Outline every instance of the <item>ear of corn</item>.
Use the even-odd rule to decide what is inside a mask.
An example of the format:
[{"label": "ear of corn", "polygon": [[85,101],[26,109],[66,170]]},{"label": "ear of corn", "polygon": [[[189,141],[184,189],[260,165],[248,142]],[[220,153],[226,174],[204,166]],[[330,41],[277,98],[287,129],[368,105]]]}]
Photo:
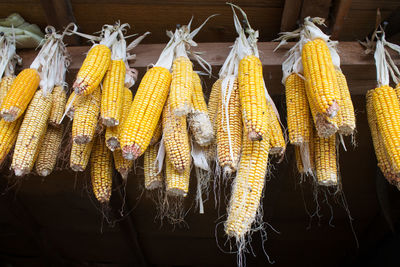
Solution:
[{"label": "ear of corn", "polygon": [[321,39],[317,39],[308,42],[303,46],[302,53],[302,62],[307,85],[306,89],[308,94],[313,100],[315,107],[316,113],[320,113],[328,117],[335,117],[339,111],[340,99],[340,93],[335,70],[329,49],[325,41]]},{"label": "ear of corn", "polygon": [[23,114],[32,98],[34,96],[35,92],[39,85],[40,78],[37,70],[33,69],[23,69],[14,80],[11,86],[2,102],[0,114],[6,121],[13,121]]},{"label": "ear of corn", "polygon": [[7,93],[11,87],[12,84],[15,78],[15,76],[11,75],[10,76],[6,76],[1,79],[0,86],[0,107]]},{"label": "ear of corn", "polygon": [[222,105],[222,97],[219,98],[219,103],[218,107],[221,109],[218,113],[217,118],[217,147],[218,163],[224,171],[224,173],[231,173],[237,170],[240,157],[242,142],[242,136],[243,130],[241,116],[241,111],[239,93],[237,78],[233,84],[233,88],[229,99],[225,99],[229,106]]},{"label": "ear of corn", "polygon": [[171,106],[173,114],[177,116],[183,116],[187,115],[190,111],[191,107],[191,101],[193,90],[193,69],[191,61],[186,57],[182,56],[177,58],[173,62],[173,66],[171,86],[170,90]]},{"label": "ear of corn", "polygon": [[118,125],[113,127],[108,127],[107,126],[105,135],[107,148],[108,147],[111,151],[117,150],[115,149],[120,149],[120,135],[122,130],[123,124],[128,116],[129,112],[132,102],[132,93],[130,89],[125,87],[124,88],[123,93],[122,106],[122,110],[120,122],[122,122]]},{"label": "ear of corn", "polygon": [[340,70],[336,70],[336,74],[341,97],[340,102],[340,109],[338,113],[338,133],[345,135],[349,135],[353,133],[356,127],[354,109],[346,79],[344,75]]},{"label": "ear of corn", "polygon": [[131,160],[137,158],[143,154],[149,144],[161,115],[163,107],[167,98],[171,81],[171,74],[166,68],[160,67],[154,67],[146,72],[140,84],[130,109],[128,117],[123,125],[120,137],[121,147],[124,157]]},{"label": "ear of corn", "polygon": [[73,122],[72,129],[72,133],[73,141],[78,144],[84,144],[89,142],[93,139],[96,129],[100,110],[100,106],[101,96],[100,88],[99,87],[90,95],[85,96],[81,99],[79,99],[78,103],[74,104],[75,109]]},{"label": "ear of corn", "polygon": [[152,139],[151,137],[150,145],[154,145],[158,143],[160,140],[162,136],[162,124],[161,119],[158,123],[153,135]]},{"label": "ear of corn", "polygon": [[66,93],[62,86],[55,86],[52,92],[52,106],[50,115],[49,120],[49,124],[56,127],[60,125],[60,122],[64,112],[66,103]]},{"label": "ear of corn", "polygon": [[150,145],[144,154],[144,181],[145,189],[150,190],[159,189],[157,188],[162,188],[163,178],[162,172],[158,174],[158,168],[156,164],[156,160],[158,152],[159,146],[160,145]]},{"label": "ear of corn", "polygon": [[46,132],[51,109],[52,99],[52,95],[44,96],[41,90],[37,90],[27,110],[18,134],[12,161],[11,167],[14,171],[16,176],[22,176],[29,173],[32,169],[39,152],[39,150],[42,144],[43,138]]},{"label": "ear of corn", "polygon": [[64,126],[62,125],[58,127],[54,127],[50,125],[47,129],[46,133],[44,137],[42,146],[40,148],[38,156],[36,163],[35,168],[36,173],[41,176],[47,176],[53,171],[57,161],[58,155],[62,140]]},{"label": "ear of corn", "polygon": [[165,173],[166,177],[165,176],[166,190],[167,194],[175,196],[183,196],[183,197],[187,196],[188,190],[189,190],[190,170],[190,163],[186,166],[185,167],[182,171],[178,172],[175,167],[168,154],[166,154],[166,169]]},{"label": "ear of corn", "polygon": [[315,134],[313,138],[313,146],[315,166],[315,172],[319,185],[328,186],[338,185],[337,165],[336,148],[336,136],[334,135],[328,138],[322,138]]},{"label": "ear of corn", "polygon": [[74,142],[72,142],[72,145],[70,157],[70,166],[73,171],[78,172],[83,172],[86,168],[90,158],[91,153],[93,146],[94,140],[93,140],[88,143],[84,144],[77,144]]},{"label": "ear of corn", "polygon": [[184,172],[190,165],[190,148],[188,132],[187,133],[186,117],[182,116],[178,117],[173,114],[173,110],[170,102],[171,98],[168,97],[167,103],[163,110],[162,119],[162,124],[164,140],[165,149],[168,156],[170,162],[178,172]]},{"label": "ear of corn", "polygon": [[[221,95],[221,85],[222,81],[223,80],[219,79],[213,84],[211,91],[208,103],[208,113],[213,126],[214,137],[215,136],[217,136],[217,132],[218,126],[217,127],[218,109],[219,103]],[[217,146],[214,141],[213,143],[206,148],[207,159],[208,158],[212,160],[217,156]]]},{"label": "ear of corn", "polygon": [[134,161],[132,160],[128,160],[124,158],[123,158],[121,150],[117,150],[113,152],[114,164],[117,171],[118,171],[126,184],[127,180],[129,174],[132,169]]},{"label": "ear of corn", "polygon": [[103,83],[101,105],[101,114],[102,122],[105,126],[110,127],[119,125],[121,118],[122,108],[124,89],[125,74],[126,70],[123,60],[112,60],[110,66],[109,70],[106,72]]},{"label": "ear of corn", "polygon": [[73,85],[74,91],[79,95],[86,95],[90,94],[98,88],[100,83],[102,80],[111,63],[111,50],[105,45],[100,44],[92,47],[89,51],[78,73],[75,81]]},{"label": "ear of corn", "polygon": [[19,129],[21,125],[23,118],[23,116],[12,122],[8,122],[2,119],[0,121],[0,164],[2,163],[14,145],[17,139]]},{"label": "ear of corn", "polygon": [[108,203],[110,199],[112,190],[112,158],[111,151],[105,146],[104,136],[98,136],[95,141],[91,157],[91,178],[93,191],[96,198],[100,203]]},{"label": "ear of corn", "polygon": [[271,145],[269,153],[272,155],[282,155],[284,152],[286,148],[286,144],[280,123],[271,104],[267,102],[267,112],[269,129],[269,133]]}]

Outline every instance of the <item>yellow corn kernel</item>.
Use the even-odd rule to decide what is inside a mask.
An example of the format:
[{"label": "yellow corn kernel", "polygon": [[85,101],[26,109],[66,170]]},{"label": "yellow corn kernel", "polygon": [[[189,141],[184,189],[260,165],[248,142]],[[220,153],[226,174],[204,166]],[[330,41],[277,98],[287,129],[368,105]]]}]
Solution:
[{"label": "yellow corn kernel", "polygon": [[328,117],[334,117],[336,116],[340,106],[340,93],[335,70],[329,49],[325,41],[321,39],[317,39],[308,42],[303,46],[302,53],[302,62],[307,85],[306,89],[308,94],[313,100],[317,114],[318,112]]},{"label": "yellow corn kernel", "polygon": [[49,120],[49,124],[56,127],[60,125],[61,119],[63,115],[65,109],[66,101],[66,93],[63,87],[61,86],[55,86],[52,92],[52,106],[50,115]]},{"label": "yellow corn kernel", "polygon": [[161,119],[158,123],[153,135],[152,139],[151,137],[150,145],[154,145],[159,142],[162,136],[162,124]]},{"label": "yellow corn kernel", "polygon": [[2,119],[0,119],[0,164],[2,164],[8,154],[14,145],[17,139],[19,129],[21,125],[23,118],[23,116],[12,122],[8,122]]},{"label": "yellow corn kernel", "polygon": [[36,69],[23,69],[14,80],[6,96],[2,102],[0,114],[3,119],[7,121],[14,121],[23,114],[32,98],[34,96],[35,92],[39,85],[40,79],[39,74]]},{"label": "yellow corn kernel", "polygon": [[269,153],[272,155],[282,155],[285,151],[286,147],[286,143],[283,134],[281,126],[276,114],[271,104],[268,101],[267,106],[267,112],[269,129],[269,133],[268,133],[271,144],[269,145],[271,145]]},{"label": "yellow corn kernel", "polygon": [[123,60],[112,60],[110,66],[109,70],[106,72],[103,83],[101,105],[101,116],[103,125],[110,127],[116,126],[120,124],[121,115],[122,111],[122,106],[123,100],[125,75],[126,71],[125,64]]},{"label": "yellow corn kernel", "polygon": [[169,96],[163,111],[162,118],[162,124],[164,141],[165,149],[171,163],[178,172],[182,172],[190,166],[190,148],[188,132],[187,133],[186,117],[182,116],[178,117],[173,114],[173,111],[171,105],[170,98]]},{"label": "yellow corn kernel", "polygon": [[158,173],[158,167],[156,163],[157,154],[158,154],[159,145],[150,145],[144,154],[144,181],[145,189],[150,190],[159,189],[157,188],[162,188],[163,178],[162,172]]},{"label": "yellow corn kernel", "polygon": [[99,44],[92,47],[89,51],[78,73],[75,81],[73,85],[74,90],[76,94],[81,95],[86,95],[90,94],[99,87],[100,83],[102,80],[111,63],[111,50],[105,45]]},{"label": "yellow corn kernel", "polygon": [[84,144],[90,142],[93,138],[96,130],[100,109],[101,94],[99,86],[92,94],[85,96],[81,99],[74,105],[75,108],[72,129],[72,133],[73,141],[78,144]]},{"label": "yellow corn kernel", "polygon": [[[217,135],[217,131],[218,127],[217,126],[218,110],[219,102],[221,95],[221,87],[222,79],[218,79],[213,85],[210,94],[208,104],[208,111],[209,117],[213,126],[213,131],[215,138]],[[217,154],[217,146],[215,142],[214,142],[206,148],[206,154],[208,159],[213,160],[216,158]]]},{"label": "yellow corn kernel", "polygon": [[70,157],[70,167],[73,171],[77,172],[81,172],[85,171],[86,168],[90,158],[92,149],[93,147],[94,140],[93,140],[88,143],[84,144],[77,144],[74,142],[72,142],[72,145]]},{"label": "yellow corn kernel", "polygon": [[160,67],[154,67],[146,72],[140,84],[132,104],[127,118],[122,127],[122,130],[120,136],[121,150],[122,148],[124,158],[132,160],[137,158],[143,154],[149,144],[161,115],[163,107],[167,98],[171,81],[171,74],[166,68]]},{"label": "yellow corn kernel", "polygon": [[18,134],[13,156],[11,167],[14,171],[16,176],[22,176],[29,173],[33,167],[47,129],[48,119],[50,115],[52,102],[52,95],[44,96],[41,90],[37,90],[31,102],[28,107]]},{"label": "yellow corn kernel", "polygon": [[187,196],[188,190],[189,190],[190,170],[190,163],[181,171],[180,172],[176,170],[172,161],[168,155],[167,153],[166,156],[166,169],[165,173],[166,177],[165,176],[166,190],[167,194],[175,196],[183,196],[183,197]]},{"label": "yellow corn kernel", "polygon": [[95,141],[91,157],[91,178],[93,191],[96,198],[100,203],[104,204],[109,202],[111,196],[112,190],[112,155],[110,150],[105,146],[104,136],[98,136]]},{"label": "yellow corn kernel", "polygon": [[183,116],[187,115],[190,111],[191,107],[191,101],[193,89],[193,69],[192,62],[186,57],[182,56],[177,58],[173,61],[172,74],[172,78],[170,91],[171,105],[172,111],[175,116]]},{"label": "yellow corn kernel", "polygon": [[228,174],[237,170],[241,150],[243,129],[241,117],[241,110],[238,83],[236,78],[229,98],[229,96],[224,97],[224,101],[222,101],[222,97],[219,97],[219,103],[218,107],[220,110],[217,115],[217,153],[219,166]]},{"label": "yellow corn kernel", "polygon": [[124,182],[126,183],[127,181],[128,176],[132,169],[134,161],[132,160],[128,160],[124,158],[123,158],[121,150],[117,150],[113,151],[114,164],[116,169],[120,174]]},{"label": "yellow corn kernel", "polygon": [[7,93],[11,87],[12,84],[15,78],[15,76],[14,75],[10,75],[2,78],[0,84],[0,107]]},{"label": "yellow corn kernel", "polygon": [[340,102],[340,108],[338,114],[338,133],[344,135],[350,135],[354,132],[356,125],[355,118],[354,109],[346,79],[344,75],[340,70],[336,70],[336,74],[341,97]]},{"label": "yellow corn kernel", "polygon": [[313,138],[313,148],[314,154],[315,172],[317,180],[319,185],[328,186],[338,185],[337,165],[336,148],[336,135],[332,135],[331,137],[327,138],[322,138],[315,134]]},{"label": "yellow corn kernel", "polygon": [[268,119],[266,115],[267,107],[263,78],[262,65],[258,57],[253,55],[249,55],[240,60],[238,78],[239,84],[240,100],[241,104],[243,121],[245,128],[245,132],[249,139],[254,141],[257,140],[262,140],[268,129]]},{"label": "yellow corn kernel", "polygon": [[42,146],[40,148],[38,156],[36,163],[35,168],[36,173],[41,176],[47,176],[53,171],[57,161],[58,155],[61,145],[63,133],[63,124],[58,127],[54,127],[50,125],[47,129],[46,133],[44,137]]}]

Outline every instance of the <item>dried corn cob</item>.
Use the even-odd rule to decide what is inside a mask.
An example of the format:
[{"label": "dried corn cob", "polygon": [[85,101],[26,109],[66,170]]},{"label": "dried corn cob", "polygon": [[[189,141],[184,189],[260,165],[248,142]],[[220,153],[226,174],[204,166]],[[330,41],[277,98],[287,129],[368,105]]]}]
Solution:
[{"label": "dried corn cob", "polygon": [[63,115],[66,103],[66,93],[63,87],[61,86],[55,86],[52,92],[52,106],[49,120],[49,124],[53,126],[59,126]]},{"label": "dried corn cob", "polygon": [[102,44],[99,44],[92,47],[89,51],[78,73],[75,81],[73,85],[74,90],[76,94],[81,95],[86,95],[90,94],[95,91],[98,87],[111,63],[111,50],[107,46]]},{"label": "dried corn cob", "polygon": [[[218,110],[218,106],[221,95],[221,87],[222,79],[218,79],[213,85],[211,91],[208,103],[208,111],[211,122],[212,122],[214,135],[216,138],[217,134],[217,130],[218,128],[217,126]],[[217,146],[215,142],[214,142],[206,148],[206,152],[208,160],[209,159],[214,160],[217,155]]]},{"label": "dried corn cob", "polygon": [[114,164],[117,171],[118,171],[125,182],[126,184],[129,173],[132,169],[134,161],[132,160],[128,160],[124,158],[123,158],[121,150],[117,150],[113,152]]},{"label": "dried corn cob", "polygon": [[89,142],[93,139],[96,129],[100,110],[101,94],[99,86],[91,95],[88,95],[81,99],[74,105],[75,107],[73,123],[72,128],[72,133],[73,141],[78,144],[84,144]]},{"label": "dried corn cob", "polygon": [[[219,97],[219,104],[218,106],[220,110],[217,115],[217,147],[218,163],[224,171],[224,173],[231,173],[237,170],[240,157],[240,153],[242,144],[242,138],[243,130],[241,116],[241,112],[238,82],[236,78],[229,99],[226,99],[224,104],[222,102],[222,97]],[[229,104],[227,107],[224,105]]]},{"label": "dried corn cob", "polygon": [[295,155],[296,166],[298,171],[300,174],[304,174],[306,173],[304,169],[303,162],[301,156],[300,147],[296,145],[294,145]]},{"label": "dried corn cob", "polygon": [[169,96],[163,111],[162,118],[162,123],[164,142],[166,152],[172,165],[178,172],[182,172],[186,170],[190,165],[190,148],[188,132],[187,133],[186,117],[182,116],[178,117],[173,114],[173,110],[171,104],[171,99]]},{"label": "dried corn cob", "polygon": [[77,144],[74,142],[72,142],[72,145],[70,157],[70,167],[73,171],[78,172],[83,172],[86,168],[90,158],[92,149],[93,147],[94,140],[93,140],[88,143],[84,144]]},{"label": "dried corn cob", "polygon": [[140,84],[130,109],[128,117],[123,125],[120,140],[124,158],[132,160],[137,158],[143,154],[149,144],[161,115],[163,107],[168,96],[169,86],[171,82],[171,75],[167,69],[162,67],[154,67],[146,72]]},{"label": "dried corn cob", "polygon": [[50,125],[47,129],[46,133],[43,140],[43,144],[40,148],[38,156],[35,167],[36,173],[42,176],[48,176],[53,170],[56,164],[60,147],[61,147],[61,143],[64,129],[63,124],[58,127],[54,127]]},{"label": "dried corn cob", "polygon": [[[74,91],[72,91],[69,97],[65,106],[65,111],[63,112],[66,112],[66,116],[67,116],[72,120],[74,116],[75,106],[77,102],[78,104],[79,99],[84,98],[83,96],[76,95]],[[71,104],[72,100],[74,102]]]},{"label": "dried corn cob", "polygon": [[158,123],[153,135],[152,139],[151,137],[150,145],[154,145],[159,142],[162,136],[162,124],[161,119]]},{"label": "dried corn cob", "polygon": [[92,187],[96,198],[100,203],[104,204],[109,202],[111,196],[112,190],[112,158],[111,151],[105,146],[104,136],[98,136],[95,141],[91,157],[91,173]]},{"label": "dried corn cob", "polygon": [[193,69],[192,62],[186,56],[182,56],[177,58],[173,61],[171,86],[170,90],[171,106],[173,114],[177,116],[183,116],[187,115],[190,111],[191,107],[191,101],[193,90]]},{"label": "dried corn cob", "polygon": [[17,139],[19,129],[21,125],[23,118],[23,116],[12,122],[8,122],[2,119],[0,119],[0,164],[2,163],[14,145]]},{"label": "dried corn cob", "polygon": [[101,114],[102,122],[105,126],[109,127],[116,126],[120,124],[122,109],[123,98],[124,90],[124,85],[126,69],[123,60],[112,60],[109,68],[105,75],[103,83],[101,103]]},{"label": "dried corn cob", "polygon": [[38,88],[40,79],[39,74],[36,69],[23,69],[14,80],[6,96],[3,100],[0,113],[4,120],[9,121],[13,121],[23,114],[35,93],[36,89]]},{"label": "dried corn cob", "polygon": [[11,87],[12,84],[15,78],[15,76],[11,75],[2,78],[0,84],[0,107],[7,93]]},{"label": "dried corn cob", "polygon": [[34,164],[37,157],[46,131],[51,110],[52,99],[52,95],[44,96],[41,89],[35,92],[35,94],[31,102],[28,107],[18,134],[12,161],[11,167],[14,171],[16,176],[22,176],[30,172]]},{"label": "dried corn cob", "polygon": [[151,190],[155,189],[162,188],[163,178],[163,177],[162,173],[159,173],[156,163],[157,154],[158,154],[159,145],[150,145],[144,154],[144,183],[145,187],[147,190]]},{"label": "dried corn cob", "polygon": [[166,190],[167,194],[175,196],[181,196],[185,197],[187,194],[189,189],[190,171],[190,161],[189,163],[183,170],[183,171],[178,172],[174,166],[174,165],[167,153],[166,156],[166,173],[165,171],[166,178],[165,176]]},{"label": "dried corn cob", "polygon": [[338,115],[338,133],[345,135],[349,135],[353,133],[356,127],[354,109],[349,90],[346,79],[344,75],[340,70],[336,70],[336,74],[341,97],[340,102],[340,109]]},{"label": "dried corn cob", "polygon": [[337,165],[336,148],[336,136],[334,135],[328,138],[322,138],[315,134],[313,138],[313,146],[315,165],[315,172],[317,180],[319,185],[328,186],[338,185]]},{"label": "dried corn cob", "polygon": [[270,133],[269,133],[271,145],[269,153],[272,155],[282,155],[284,152],[286,148],[286,144],[280,123],[277,117],[271,104],[268,101],[267,106],[268,123]]}]

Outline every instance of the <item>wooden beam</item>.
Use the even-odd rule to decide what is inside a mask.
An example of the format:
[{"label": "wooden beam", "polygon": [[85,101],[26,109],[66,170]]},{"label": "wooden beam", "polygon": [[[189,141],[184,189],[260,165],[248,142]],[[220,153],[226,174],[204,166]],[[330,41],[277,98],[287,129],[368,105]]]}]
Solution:
[{"label": "wooden beam", "polygon": [[331,38],[335,40],[337,40],[343,27],[344,22],[349,11],[351,6],[352,0],[339,0],[337,5],[333,24],[331,28]]},{"label": "wooden beam", "polygon": [[284,8],[282,14],[281,25],[280,30],[283,32],[288,31],[292,31],[297,28],[297,22],[298,22],[302,4],[304,2],[301,0],[285,0]]},{"label": "wooden beam", "polygon": [[314,17],[319,17],[323,18],[328,19],[330,7],[331,7],[332,0],[304,0],[303,3],[301,13],[301,17],[302,21],[306,16]]}]

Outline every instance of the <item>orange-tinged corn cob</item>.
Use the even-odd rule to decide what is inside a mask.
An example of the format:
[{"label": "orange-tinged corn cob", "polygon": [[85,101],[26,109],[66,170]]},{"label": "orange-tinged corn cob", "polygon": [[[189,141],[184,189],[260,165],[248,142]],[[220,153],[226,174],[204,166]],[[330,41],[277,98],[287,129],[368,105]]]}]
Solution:
[{"label": "orange-tinged corn cob", "polygon": [[261,61],[255,55],[249,55],[240,60],[239,67],[238,79],[243,121],[245,128],[245,132],[250,140],[262,140],[268,129],[268,119],[266,115],[267,107],[265,94]]},{"label": "orange-tinged corn cob", "polygon": [[54,127],[50,125],[47,129],[46,133],[44,137],[42,146],[40,148],[38,156],[35,167],[35,172],[41,176],[47,176],[53,171],[57,161],[59,150],[61,146],[62,139],[63,133],[63,125],[58,127]]},{"label": "orange-tinged corn cob", "polygon": [[12,84],[16,76],[10,75],[2,78],[0,84],[0,107],[7,93],[11,87]]},{"label": "orange-tinged corn cob", "polygon": [[52,92],[52,106],[49,120],[49,124],[56,127],[60,125],[61,119],[63,115],[65,109],[66,101],[66,93],[62,86],[55,86]]},{"label": "orange-tinged corn cob", "polygon": [[44,96],[41,90],[37,90],[27,110],[18,134],[13,156],[11,167],[14,171],[16,176],[22,176],[29,173],[32,169],[36,160],[46,132],[52,104],[52,95]]},{"label": "orange-tinged corn cob", "polygon": [[116,169],[120,174],[123,179],[123,180],[126,184],[129,173],[132,169],[134,161],[132,160],[128,160],[124,158],[123,158],[121,150],[115,150],[117,151],[113,151],[114,164]]},{"label": "orange-tinged corn cob", "polygon": [[93,139],[97,126],[100,109],[101,95],[100,88],[98,88],[90,95],[85,96],[77,102],[80,102],[73,105],[75,108],[72,129],[72,133],[73,141],[78,144],[84,144],[89,142]]},{"label": "orange-tinged corn cob", "polygon": [[73,85],[74,90],[76,94],[81,95],[87,95],[92,93],[98,87],[111,63],[111,50],[105,45],[99,44],[92,47],[89,51],[78,73],[75,81]]},{"label": "orange-tinged corn cob", "polygon": [[172,74],[172,78],[170,91],[171,105],[173,114],[177,116],[183,116],[187,115],[190,111],[191,107],[191,100],[193,89],[193,69],[192,62],[186,56],[182,56],[177,58],[173,60]]},{"label": "orange-tinged corn cob", "polygon": [[2,119],[0,119],[0,164],[2,163],[14,145],[17,139],[19,129],[23,119],[23,116],[12,122],[8,122]]},{"label": "orange-tinged corn cob", "polygon": [[162,124],[161,119],[158,123],[153,135],[152,139],[151,137],[150,145],[154,145],[159,142],[162,136]]},{"label": "orange-tinged corn cob", "polygon": [[109,127],[116,126],[120,124],[124,91],[125,71],[126,73],[125,63],[121,60],[112,60],[110,66],[109,70],[106,72],[103,83],[101,105],[101,114],[102,122],[105,126]]},{"label": "orange-tinged corn cob", "polygon": [[40,79],[39,74],[36,69],[23,69],[14,80],[6,96],[3,100],[1,107],[0,115],[7,121],[13,121],[23,114],[35,93],[36,89],[38,88]]},{"label": "orange-tinged corn cob", "polygon": [[268,101],[267,106],[267,111],[269,126],[269,133],[270,139],[269,137],[271,144],[270,151],[269,151],[271,155],[282,155],[284,152],[286,148],[286,144],[280,123],[277,117],[271,104]]},{"label": "orange-tinged corn cob", "polygon": [[162,188],[163,178],[162,172],[158,173],[158,167],[156,163],[157,154],[158,154],[159,145],[150,145],[144,154],[144,184],[146,189],[148,190],[152,190],[160,188]]},{"label": "orange-tinged corn cob", "polygon": [[83,172],[86,168],[90,158],[92,149],[93,147],[94,140],[93,140],[88,143],[84,144],[77,144],[74,142],[72,142],[72,145],[70,157],[70,167],[73,171],[78,172]]},{"label": "orange-tinged corn cob", "polygon": [[336,70],[336,74],[341,97],[340,102],[340,108],[338,114],[338,133],[345,135],[349,135],[353,133],[355,129],[356,125],[355,118],[354,109],[346,79],[344,75],[340,70]]},{"label": "orange-tinged corn cob", "polygon": [[168,96],[169,88],[171,81],[171,74],[166,68],[160,67],[154,67],[147,71],[142,80],[133,101],[127,118],[122,127],[122,131],[120,137],[121,148],[123,152],[124,157],[131,160],[137,158],[143,154],[150,142],[156,128],[162,112],[163,107]]},{"label": "orange-tinged corn cob", "polygon": [[180,172],[176,170],[173,163],[167,153],[166,158],[166,169],[165,173],[166,177],[165,176],[166,190],[167,194],[175,196],[181,196],[185,197],[187,194],[189,189],[190,171],[190,163],[181,171]]},{"label": "orange-tinged corn cob", "polygon": [[322,138],[315,134],[313,138],[313,146],[315,165],[315,172],[317,180],[319,185],[328,186],[338,185],[337,165],[336,146],[336,136],[334,135],[328,138]]},{"label": "orange-tinged corn cob", "polygon": [[108,203],[110,199],[112,191],[112,155],[110,150],[105,146],[104,136],[98,136],[95,141],[91,157],[91,178],[93,191],[96,198],[100,203]]}]

